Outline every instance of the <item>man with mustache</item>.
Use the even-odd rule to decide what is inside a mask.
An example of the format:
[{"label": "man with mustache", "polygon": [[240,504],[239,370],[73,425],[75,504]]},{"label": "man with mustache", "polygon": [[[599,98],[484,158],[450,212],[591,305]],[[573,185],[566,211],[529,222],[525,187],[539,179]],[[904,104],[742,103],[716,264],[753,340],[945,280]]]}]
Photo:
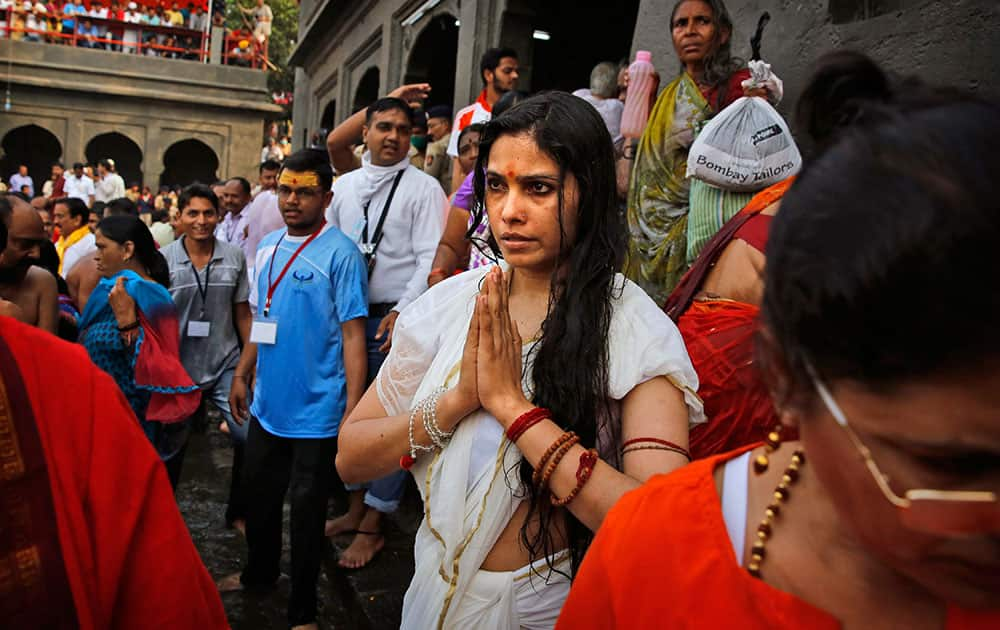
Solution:
[{"label": "man with mustache", "polygon": [[[333,200],[326,213],[327,220],[356,242],[368,261],[369,307],[366,335],[368,351],[368,384],[372,382],[390,348],[395,321],[401,311],[427,289],[427,279],[442,232],[447,200],[437,180],[411,165],[408,158],[413,113],[407,102],[399,98],[387,97],[378,100],[367,109],[362,130],[366,147],[361,168],[342,175],[333,186]],[[349,513],[327,524],[327,535],[356,533],[355,541],[341,555],[340,566],[357,569],[368,563],[384,544],[380,529],[381,514],[396,511],[405,483],[405,470],[371,483],[365,493],[358,487],[352,492]]]},{"label": "man with mustache", "polygon": [[7,227],[8,235],[6,246],[0,253],[0,298],[16,305],[21,311],[21,320],[53,334],[57,333],[59,312],[58,301],[58,290],[55,278],[42,268],[33,266],[40,256],[40,246],[46,239],[42,220],[32,206],[15,195],[2,195],[0,199],[0,218]]}]

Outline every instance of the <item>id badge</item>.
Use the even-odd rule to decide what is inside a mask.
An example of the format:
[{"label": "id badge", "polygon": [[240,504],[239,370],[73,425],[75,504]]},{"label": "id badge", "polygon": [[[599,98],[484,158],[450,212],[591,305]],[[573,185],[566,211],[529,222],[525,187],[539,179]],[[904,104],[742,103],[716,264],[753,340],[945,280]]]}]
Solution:
[{"label": "id badge", "polygon": [[190,337],[202,338],[210,336],[210,321],[198,321],[192,320],[188,322],[187,331],[187,336]]},{"label": "id badge", "polygon": [[278,323],[277,319],[255,319],[252,324],[250,336],[250,342],[258,344],[269,345],[274,345],[276,342]]}]

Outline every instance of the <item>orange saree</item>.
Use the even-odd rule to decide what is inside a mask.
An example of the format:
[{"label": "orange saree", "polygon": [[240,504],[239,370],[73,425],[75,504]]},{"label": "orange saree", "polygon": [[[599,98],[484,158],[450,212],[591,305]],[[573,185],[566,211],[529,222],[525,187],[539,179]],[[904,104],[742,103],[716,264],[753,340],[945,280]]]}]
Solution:
[{"label": "orange saree", "polygon": [[[841,623],[829,614],[752,576],[737,563],[725,524],[712,471],[738,452],[697,461],[670,474],[656,477],[640,488],[625,495],[607,515],[585,557],[557,623],[556,630],[666,628],[791,630],[795,629],[838,630]],[[983,630],[1000,628],[1000,612],[972,612],[949,607],[946,625],[948,629]]]},{"label": "orange saree", "polygon": [[[83,348],[7,318],[0,318],[0,522],[0,626],[24,628],[189,628],[212,629],[229,627],[214,583],[203,566],[175,502],[162,462],[146,439],[120,389],[109,376],[92,364]],[[59,365],[59,383],[52,382],[52,365]]]}]

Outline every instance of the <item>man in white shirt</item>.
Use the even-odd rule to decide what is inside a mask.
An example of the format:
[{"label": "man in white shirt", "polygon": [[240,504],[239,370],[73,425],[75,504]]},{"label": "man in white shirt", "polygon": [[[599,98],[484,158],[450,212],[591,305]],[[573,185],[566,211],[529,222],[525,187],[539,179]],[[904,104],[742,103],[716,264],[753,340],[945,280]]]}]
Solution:
[{"label": "man in white shirt", "polygon": [[74,266],[84,258],[90,256],[96,252],[96,244],[94,235],[90,232],[88,224],[89,212],[87,207],[77,198],[71,197],[57,199],[53,205],[53,221],[59,226],[61,236],[56,245],[56,250],[60,257],[59,273],[65,278]]},{"label": "man in white shirt", "polygon": [[[137,50],[137,46],[139,38],[139,29],[125,29],[123,32],[123,49],[125,53],[134,54]],[[139,10],[138,5],[134,2],[129,2],[126,10],[123,15],[123,21],[132,24],[138,24],[142,22],[143,15]]]},{"label": "man in white shirt", "polygon": [[620,125],[624,104],[618,97],[618,65],[612,62],[601,62],[594,67],[590,76],[590,89],[581,89],[574,91],[573,95],[585,100],[596,109],[604,121],[615,145],[621,140]]},{"label": "man in white shirt", "polygon": [[472,123],[484,123],[490,120],[493,105],[507,92],[516,89],[519,73],[519,67],[516,51],[508,48],[490,48],[481,57],[480,70],[484,88],[474,103],[460,110],[456,115],[447,152],[453,161],[451,190],[457,190],[464,178],[458,163],[458,136],[463,129]]},{"label": "man in white shirt", "polygon": [[250,11],[255,19],[254,36],[259,43],[263,44],[271,35],[271,27],[273,19],[273,13],[270,7],[266,4],[264,0],[257,0],[257,6]]},{"label": "man in white shirt", "polygon": [[[410,164],[408,156],[413,112],[404,100],[388,97],[380,99],[368,108],[362,132],[367,150],[362,158],[362,167],[341,176],[333,185],[333,200],[327,211],[327,220],[356,242],[368,260],[369,276],[368,292],[369,310],[366,334],[368,349],[368,378],[370,383],[378,372],[391,344],[393,328],[399,313],[428,288],[426,281],[443,228],[447,199],[437,181]],[[370,484],[367,493],[353,492],[348,515],[329,523],[328,535],[354,530],[360,532],[341,556],[340,565],[351,569],[364,566],[384,544],[380,531],[381,513],[393,512],[398,506],[405,479],[405,470]]]},{"label": "man in white shirt", "polygon": [[113,163],[108,159],[103,159],[98,162],[98,177],[94,187],[95,190],[94,195],[95,200],[106,203],[125,196],[125,187],[124,182],[120,175],[114,172]]},{"label": "man in white shirt", "polygon": [[[30,200],[34,195],[34,184],[33,180],[29,175],[28,166],[21,164],[17,172],[10,176],[9,182],[11,192],[24,192]],[[27,186],[27,191],[22,190]]]},{"label": "man in white shirt", "polygon": [[93,181],[84,174],[84,165],[78,162],[73,164],[72,174],[65,176],[65,181],[63,191],[67,197],[79,199],[88,207],[94,203],[95,197],[95,190]]},{"label": "man in white shirt", "polygon": [[221,208],[225,215],[218,228],[222,231],[222,241],[241,247],[246,239],[246,221],[248,214],[247,210],[251,199],[251,187],[249,181],[242,177],[235,177],[226,181],[219,197]]},{"label": "man in white shirt", "polygon": [[246,211],[247,235],[243,245],[243,249],[248,265],[248,272],[251,282],[254,280],[256,251],[261,240],[269,233],[283,228],[285,224],[278,203],[278,198],[276,193],[278,173],[281,169],[281,164],[273,160],[265,160],[259,167],[259,190],[255,195]]}]

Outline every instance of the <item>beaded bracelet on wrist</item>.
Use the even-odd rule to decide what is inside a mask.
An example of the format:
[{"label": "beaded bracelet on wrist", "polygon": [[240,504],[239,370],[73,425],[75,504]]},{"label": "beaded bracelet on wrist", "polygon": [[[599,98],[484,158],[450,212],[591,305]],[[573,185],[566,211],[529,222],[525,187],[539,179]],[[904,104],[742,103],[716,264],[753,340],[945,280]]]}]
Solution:
[{"label": "beaded bracelet on wrist", "polygon": [[562,460],[572,447],[579,443],[580,437],[575,434],[554,452],[545,469],[538,485],[539,490],[547,487],[551,477]]},{"label": "beaded bracelet on wrist", "polygon": [[533,473],[532,480],[533,485],[538,486],[547,463],[554,453],[559,448],[567,441],[577,436],[573,431],[562,433],[548,448],[539,461]]}]

